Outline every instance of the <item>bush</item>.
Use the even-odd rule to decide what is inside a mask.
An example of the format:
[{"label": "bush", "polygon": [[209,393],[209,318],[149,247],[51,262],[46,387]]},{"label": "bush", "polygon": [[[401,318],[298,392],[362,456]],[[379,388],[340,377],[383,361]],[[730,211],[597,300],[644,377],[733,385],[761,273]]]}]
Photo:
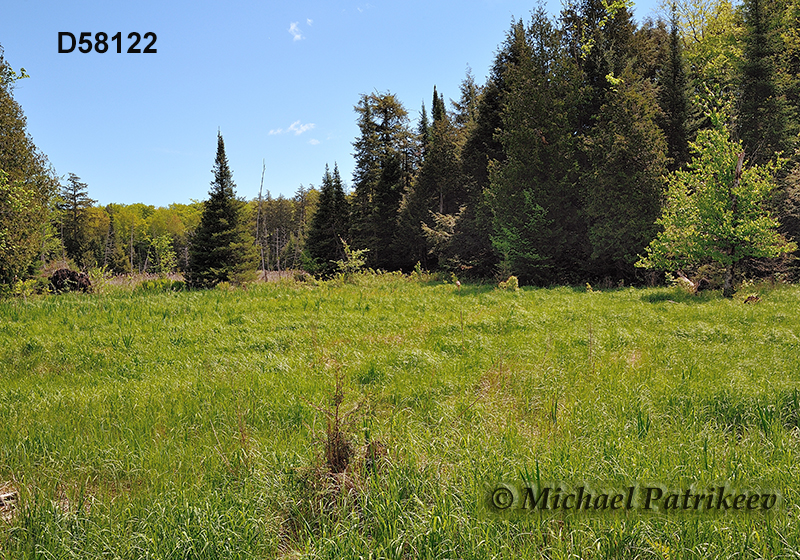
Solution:
[{"label": "bush", "polygon": [[134,293],[150,293],[173,292],[177,292],[185,290],[186,286],[185,282],[178,280],[174,281],[166,278],[161,279],[155,279],[145,280],[134,288]]},{"label": "bush", "polygon": [[512,274],[507,280],[499,283],[498,286],[501,289],[512,291],[519,291],[519,285],[518,278]]}]

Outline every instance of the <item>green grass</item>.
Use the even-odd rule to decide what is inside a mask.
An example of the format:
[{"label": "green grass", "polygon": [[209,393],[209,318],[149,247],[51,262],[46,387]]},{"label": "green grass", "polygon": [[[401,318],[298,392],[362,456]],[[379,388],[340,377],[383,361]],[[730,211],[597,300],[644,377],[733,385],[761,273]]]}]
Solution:
[{"label": "green grass", "polygon": [[[484,286],[416,282],[394,275],[360,278],[356,284],[262,284],[243,290],[172,292],[112,289],[101,295],[72,294],[0,302],[0,486],[20,494],[11,522],[0,521],[0,558],[772,558],[800,556],[800,338],[800,287],[760,289],[761,301],[752,305],[714,295],[688,296],[672,289],[623,289],[598,293],[565,288],[506,291]],[[653,481],[672,486],[724,484],[782,490],[787,511],[777,514],[535,514],[506,518],[491,514],[482,505],[492,484],[523,479],[538,471],[542,480],[618,484]],[[349,472],[334,476],[325,471],[326,412],[331,410],[336,374],[343,379],[345,427],[355,449]],[[381,441],[388,455],[371,470],[364,461],[369,441]]]}]

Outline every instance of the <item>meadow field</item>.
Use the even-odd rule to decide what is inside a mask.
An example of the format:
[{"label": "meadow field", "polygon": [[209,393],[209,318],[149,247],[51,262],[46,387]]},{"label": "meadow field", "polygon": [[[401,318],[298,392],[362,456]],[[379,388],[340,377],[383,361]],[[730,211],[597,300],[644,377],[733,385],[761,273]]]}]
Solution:
[{"label": "meadow field", "polygon": [[[0,511],[0,558],[175,558],[390,558],[394,559],[497,558],[800,558],[800,286],[751,286],[729,300],[713,292],[694,297],[674,288],[594,290],[569,288],[502,290],[493,285],[465,285],[389,274],[356,276],[352,282],[309,283],[286,281],[199,292],[107,286],[95,293],[0,300],[0,494],[9,498]],[[780,494],[781,503],[770,511],[741,508],[498,512],[491,505],[497,485],[550,482],[565,488],[656,484],[683,489],[735,488]],[[744,304],[744,296],[757,292],[761,301]]]}]

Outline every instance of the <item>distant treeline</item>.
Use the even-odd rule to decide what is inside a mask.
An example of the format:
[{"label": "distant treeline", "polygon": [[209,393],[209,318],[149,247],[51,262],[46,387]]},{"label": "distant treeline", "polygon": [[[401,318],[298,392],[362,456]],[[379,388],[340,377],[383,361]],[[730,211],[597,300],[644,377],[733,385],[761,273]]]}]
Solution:
[{"label": "distant treeline", "polygon": [[[656,222],[664,208],[668,174],[688,167],[698,132],[711,126],[709,114],[726,114],[728,128],[745,149],[745,165],[764,165],[784,157],[767,210],[777,217],[787,238],[800,239],[800,171],[798,149],[800,118],[800,0],[746,0],[736,8],[726,0],[674,3],[667,17],[636,24],[626,3],[583,0],[567,3],[558,18],[550,17],[540,5],[527,21],[514,21],[497,51],[486,81],[479,85],[468,70],[455,100],[447,101],[434,85],[430,105],[422,104],[419,120],[412,124],[401,101],[388,91],[361,95],[355,108],[360,133],[354,142],[355,171],[348,194],[336,166],[324,170],[319,187],[300,188],[292,199],[265,197],[246,204],[261,268],[268,270],[302,268],[324,276],[334,271],[333,261],[344,258],[344,242],[354,249],[367,249],[367,265],[377,269],[411,271],[416,265],[479,277],[514,274],[527,284],[574,283],[603,278],[628,282],[643,281],[643,271],[633,267],[660,229]],[[203,202],[159,208],[140,204],[95,206],[81,180],[72,175],[65,185],[53,184],[53,174],[23,131],[19,146],[37,156],[23,166],[0,149],[0,165],[12,179],[25,180],[46,204],[30,211],[41,219],[33,230],[26,265],[5,265],[3,278],[22,273],[36,257],[46,260],[66,255],[80,267],[103,266],[121,273],[165,267],[186,268],[193,231],[202,216]],[[25,120],[10,94],[18,77],[0,57],[3,73],[2,126],[10,130],[15,118]],[[13,194],[24,207],[26,194]]]}]

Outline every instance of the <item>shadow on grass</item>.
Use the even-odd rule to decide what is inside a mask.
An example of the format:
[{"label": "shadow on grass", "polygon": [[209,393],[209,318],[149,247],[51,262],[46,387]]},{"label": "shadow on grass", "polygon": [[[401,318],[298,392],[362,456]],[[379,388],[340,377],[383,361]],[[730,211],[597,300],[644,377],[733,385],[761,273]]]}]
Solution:
[{"label": "shadow on grass", "polygon": [[653,303],[660,303],[665,302],[691,304],[699,304],[718,300],[722,298],[721,292],[717,290],[704,291],[698,294],[691,294],[678,288],[658,288],[651,289],[641,296],[642,301]]},{"label": "shadow on grass", "polygon": [[465,283],[454,289],[453,294],[459,296],[471,296],[491,292],[497,288],[496,284],[488,283]]}]

